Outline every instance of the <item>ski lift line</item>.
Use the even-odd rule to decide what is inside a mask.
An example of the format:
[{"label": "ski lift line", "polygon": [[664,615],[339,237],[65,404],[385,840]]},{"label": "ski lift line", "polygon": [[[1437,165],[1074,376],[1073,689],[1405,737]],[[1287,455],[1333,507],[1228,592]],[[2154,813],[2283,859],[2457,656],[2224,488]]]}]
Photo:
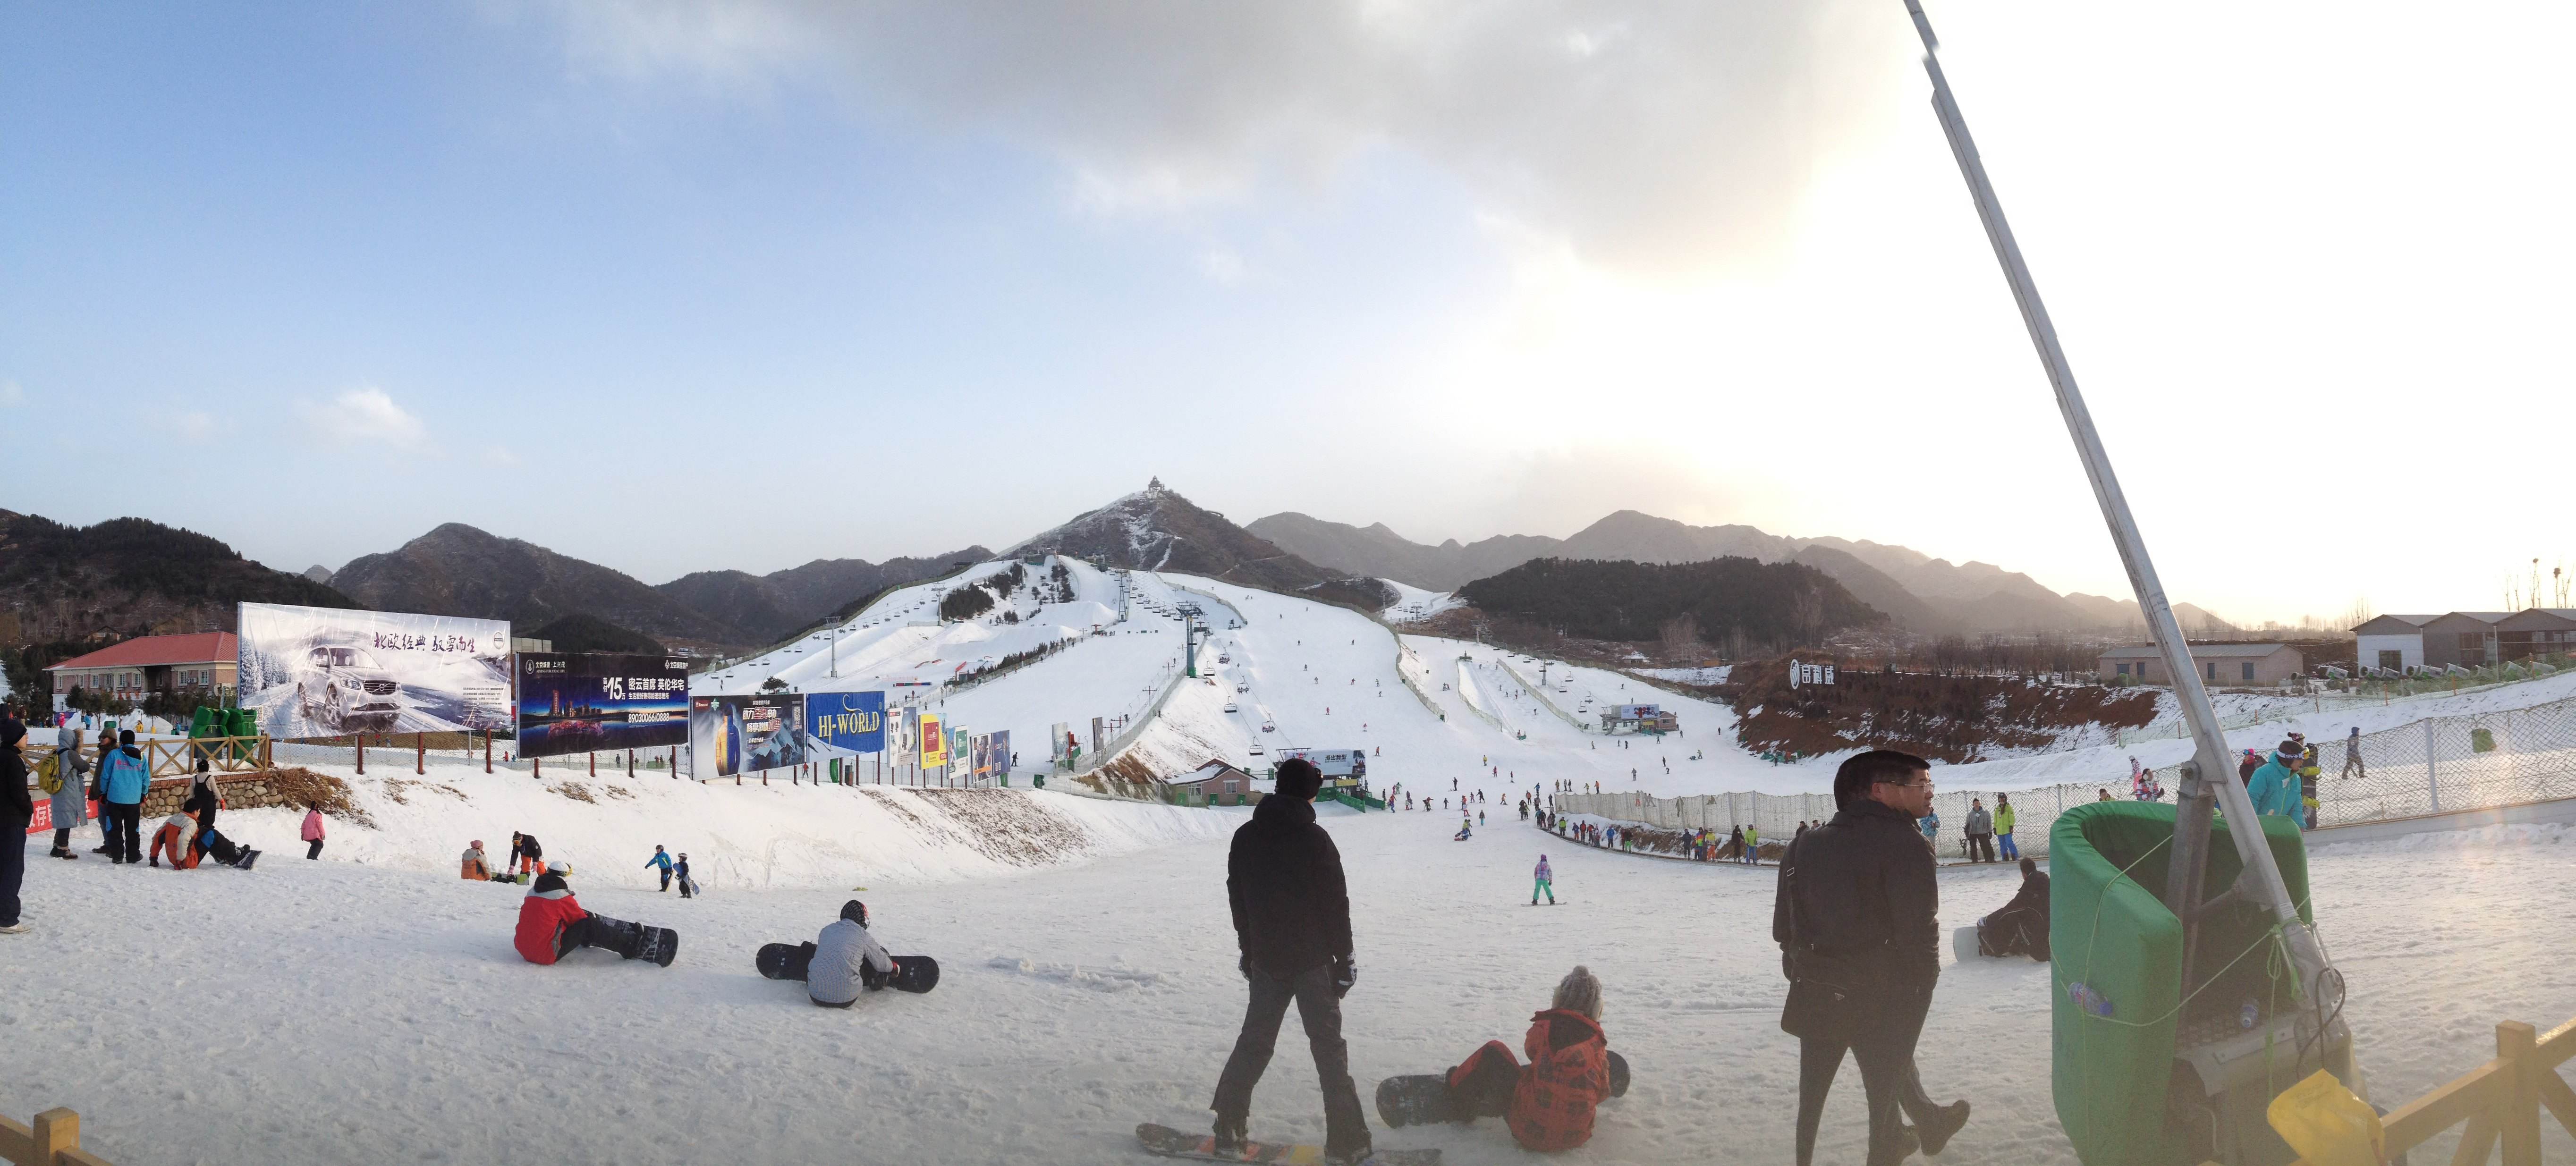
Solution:
[{"label": "ski lift line", "polygon": [[[1918,0],[1905,1],[1924,48],[1923,63],[1933,90],[1932,104],[2051,384],[2072,439],[2195,738],[2200,787],[2216,791],[2218,803],[2232,822],[2250,825],[2257,821],[2248,793],[2233,777],[2224,735],[2109,458],[2078,387],[2053,326],[1937,58],[1938,42]],[[2313,925],[2302,925],[2277,863],[2258,829],[2235,829],[2229,833],[2247,870],[2255,874],[2254,894],[2282,926],[2303,992],[2332,967]],[[2209,830],[2208,800],[2194,797],[2178,819],[2172,867],[2182,876],[2168,880],[2168,905],[2194,934]],[[2367,1089],[2357,1069],[2350,1087],[2366,1101]]]}]

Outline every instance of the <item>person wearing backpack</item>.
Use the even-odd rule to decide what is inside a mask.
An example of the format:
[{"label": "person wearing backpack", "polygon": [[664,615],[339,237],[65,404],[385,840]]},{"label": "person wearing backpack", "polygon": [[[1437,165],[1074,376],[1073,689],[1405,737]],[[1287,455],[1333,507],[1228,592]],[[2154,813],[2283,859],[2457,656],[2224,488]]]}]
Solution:
[{"label": "person wearing backpack", "polygon": [[71,831],[89,822],[86,782],[90,767],[88,760],[79,750],[80,732],[67,717],[57,729],[57,744],[54,756],[55,772],[44,789],[51,797],[51,820],[55,830],[51,856],[62,859],[77,859],[78,855],[70,847]]}]

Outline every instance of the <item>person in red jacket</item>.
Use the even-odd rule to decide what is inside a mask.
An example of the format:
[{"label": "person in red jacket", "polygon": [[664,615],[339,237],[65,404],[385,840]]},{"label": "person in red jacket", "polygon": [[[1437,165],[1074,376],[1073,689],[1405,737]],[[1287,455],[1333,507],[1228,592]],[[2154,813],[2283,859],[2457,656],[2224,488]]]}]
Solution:
[{"label": "person in red jacket", "polygon": [[1587,967],[1577,965],[1556,987],[1552,1008],[1535,1014],[1523,1045],[1530,1064],[1521,1065],[1502,1041],[1489,1041],[1447,1074],[1458,1116],[1471,1122],[1475,1116],[1503,1116],[1515,1140],[1526,1150],[1549,1152],[1580,1147],[1591,1137],[1598,1102],[1626,1092],[1626,1063],[1608,1049],[1600,1024],[1600,984]]},{"label": "person in red jacket", "polygon": [[668,929],[650,927],[594,914],[583,909],[568,886],[569,863],[551,861],[523,899],[513,944],[526,961],[550,966],[576,947],[595,947],[615,952],[625,959],[648,959],[667,968],[676,954],[676,934]]}]

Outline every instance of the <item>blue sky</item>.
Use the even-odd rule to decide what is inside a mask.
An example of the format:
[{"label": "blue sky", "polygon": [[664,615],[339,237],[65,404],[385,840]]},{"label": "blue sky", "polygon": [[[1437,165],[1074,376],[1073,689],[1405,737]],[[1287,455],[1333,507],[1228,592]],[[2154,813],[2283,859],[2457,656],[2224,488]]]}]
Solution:
[{"label": "blue sky", "polygon": [[[133,513],[208,532],[275,566],[334,565],[459,520],[661,580],[693,570],[1004,546],[1153,476],[1240,521],[1288,508],[1431,540],[1570,531],[1615,508],[1891,542],[2028,571],[2059,589],[2126,590],[1931,118],[1897,4],[1687,5],[827,5],[761,0],[717,8],[603,0],[536,4],[10,6],[0,19],[0,425],[13,434],[0,505],[79,523]],[[2563,69],[2479,26],[2241,13],[2187,4],[2155,29],[2029,2],[1936,12],[1954,74],[2177,595],[2243,618],[2489,606],[2506,567],[2575,552],[2539,508],[2566,480],[2542,459],[2377,448],[2391,419],[2438,407],[2576,421],[2563,360],[2566,164]],[[2352,485],[2379,458],[2480,463],[2466,500]],[[2438,522],[2453,533],[2430,563],[2383,538]],[[2293,573],[2246,553],[2289,536],[2318,549]]]}]

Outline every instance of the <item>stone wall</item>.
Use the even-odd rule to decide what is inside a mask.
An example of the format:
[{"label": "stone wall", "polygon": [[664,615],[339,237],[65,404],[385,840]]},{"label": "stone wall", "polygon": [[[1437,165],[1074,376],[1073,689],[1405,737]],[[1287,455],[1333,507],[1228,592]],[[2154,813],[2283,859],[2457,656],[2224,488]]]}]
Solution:
[{"label": "stone wall", "polygon": [[[215,774],[215,784],[227,810],[274,807],[299,808],[272,787],[267,771],[240,774]],[[147,821],[179,812],[190,785],[188,779],[165,779],[151,783],[143,803],[141,815]]]}]

